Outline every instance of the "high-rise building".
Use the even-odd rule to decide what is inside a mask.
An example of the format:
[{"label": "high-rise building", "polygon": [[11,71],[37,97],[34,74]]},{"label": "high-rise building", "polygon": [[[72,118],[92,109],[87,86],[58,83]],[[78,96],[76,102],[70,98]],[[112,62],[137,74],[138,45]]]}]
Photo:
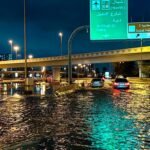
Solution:
[{"label": "high-rise building", "polygon": [[12,54],[7,53],[5,54],[0,54],[0,61],[12,60]]}]

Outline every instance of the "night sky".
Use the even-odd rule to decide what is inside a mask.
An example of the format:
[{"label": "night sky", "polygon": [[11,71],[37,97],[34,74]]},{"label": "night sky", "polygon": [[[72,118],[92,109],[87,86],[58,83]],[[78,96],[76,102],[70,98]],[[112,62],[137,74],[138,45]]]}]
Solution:
[{"label": "night sky", "polygon": [[[67,54],[67,41],[72,31],[79,26],[84,25],[89,25],[89,0],[31,0],[27,0],[27,53],[32,54],[36,57],[45,57],[49,56],[60,55],[60,39],[58,35],[60,31],[64,33],[63,40],[63,54]],[[20,52],[23,58],[23,0],[1,0],[0,7],[0,53],[10,53],[10,45],[8,45],[8,40],[11,39],[13,40],[15,45],[16,44],[21,47]],[[104,42],[100,41],[94,42],[90,42],[89,38],[89,34],[82,32],[75,37],[73,44],[73,53],[79,53],[96,51],[112,49],[130,47],[137,46],[141,45],[139,41],[116,41],[110,42],[106,41]],[[129,22],[150,22],[150,0],[129,0]],[[149,45],[150,41],[143,43]]]}]

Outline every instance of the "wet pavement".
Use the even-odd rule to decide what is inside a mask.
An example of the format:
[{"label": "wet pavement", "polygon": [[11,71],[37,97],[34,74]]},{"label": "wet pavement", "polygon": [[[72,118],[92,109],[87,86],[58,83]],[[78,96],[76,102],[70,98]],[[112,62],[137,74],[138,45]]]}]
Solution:
[{"label": "wet pavement", "polygon": [[[36,95],[26,96],[21,95],[22,87],[18,85],[15,90],[9,85],[5,86],[1,88],[0,111],[0,149],[13,150],[86,150],[142,150],[150,149],[150,86],[149,82],[138,82],[131,83],[131,89],[127,90],[118,90],[114,89],[110,86],[106,86],[105,88],[93,90],[82,90],[69,95],[60,96],[58,97],[49,93],[48,89],[44,86],[38,86],[34,89],[37,93]],[[10,97],[7,95],[13,95]]]}]

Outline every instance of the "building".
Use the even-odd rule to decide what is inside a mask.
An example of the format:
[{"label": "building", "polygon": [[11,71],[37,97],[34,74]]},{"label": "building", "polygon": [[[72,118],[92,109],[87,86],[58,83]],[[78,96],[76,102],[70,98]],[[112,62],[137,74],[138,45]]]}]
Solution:
[{"label": "building", "polygon": [[0,54],[0,61],[12,60],[12,54],[7,53],[5,54]]}]

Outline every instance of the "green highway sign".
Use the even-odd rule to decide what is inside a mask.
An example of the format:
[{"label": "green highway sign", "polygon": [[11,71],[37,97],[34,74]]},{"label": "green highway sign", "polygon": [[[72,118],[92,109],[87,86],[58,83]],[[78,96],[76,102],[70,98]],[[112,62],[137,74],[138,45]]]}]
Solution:
[{"label": "green highway sign", "polygon": [[90,0],[90,39],[93,40],[107,40],[124,39],[128,39],[128,0]]}]

